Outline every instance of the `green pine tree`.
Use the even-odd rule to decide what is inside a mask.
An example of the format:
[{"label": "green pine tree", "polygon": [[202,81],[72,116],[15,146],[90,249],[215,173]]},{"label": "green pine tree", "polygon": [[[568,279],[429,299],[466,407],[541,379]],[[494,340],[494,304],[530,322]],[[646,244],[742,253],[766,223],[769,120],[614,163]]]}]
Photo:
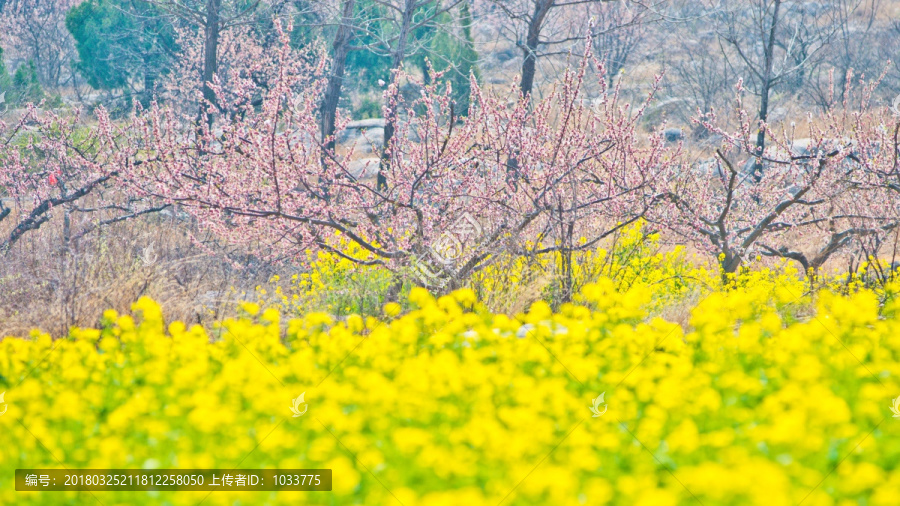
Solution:
[{"label": "green pine tree", "polygon": [[160,76],[168,72],[177,49],[173,26],[154,5],[145,2],[129,0],[88,0],[69,10],[66,19],[66,26],[74,38],[79,57],[77,68],[94,89],[138,91],[144,100],[148,98]]},{"label": "green pine tree", "polygon": [[[468,112],[471,91],[470,76],[474,74],[477,80],[479,76],[477,64],[478,57],[471,31],[473,20],[468,2],[463,1],[455,16],[448,11],[439,16],[433,26],[421,29],[417,36],[425,42],[426,52],[411,57],[421,69],[427,84],[430,80],[426,59],[436,71],[445,71],[444,80],[452,85],[456,114],[463,116]],[[435,26],[455,27],[459,32],[453,33],[444,30],[437,30]]]},{"label": "green pine tree", "polygon": [[34,62],[29,60],[27,64],[20,65],[14,74],[12,80],[10,92],[7,94],[6,99],[10,104],[19,105],[26,103],[37,103],[44,99],[46,96],[39,82]]},{"label": "green pine tree", "polygon": [[[5,92],[9,91],[11,85],[9,76],[8,74],[3,56],[3,49],[4,48],[0,47],[0,95],[4,94]],[[10,99],[7,98],[4,100],[8,103]]]}]

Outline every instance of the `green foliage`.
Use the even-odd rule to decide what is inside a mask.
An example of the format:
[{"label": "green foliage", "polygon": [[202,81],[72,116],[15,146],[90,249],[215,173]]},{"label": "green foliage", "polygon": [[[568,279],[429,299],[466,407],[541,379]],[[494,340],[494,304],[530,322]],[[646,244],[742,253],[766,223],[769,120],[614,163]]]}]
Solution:
[{"label": "green foliage", "polygon": [[75,41],[80,60],[77,65],[78,70],[93,88],[109,90],[125,89],[142,91],[146,100],[159,77],[168,72],[172,61],[172,56],[177,50],[173,27],[152,4],[130,0],[88,0],[68,11],[66,24]]},{"label": "green foliage", "polygon": [[353,117],[357,119],[364,119],[377,118],[382,116],[382,110],[380,98],[377,94],[369,93],[361,96],[359,102],[353,109]]},{"label": "green foliage", "polygon": [[7,73],[5,66],[0,69],[0,93],[5,93],[5,102],[8,107],[15,107],[20,106],[26,103],[37,103],[47,98],[54,98],[49,105],[56,105],[60,102],[58,97],[47,97],[39,83],[35,66],[33,60],[27,63],[19,66],[11,77]]},{"label": "green foliage", "polygon": [[[470,85],[470,73],[479,74],[476,65],[477,56],[471,31],[473,21],[468,2],[463,2],[457,10],[443,13],[437,16],[434,21],[419,28],[411,34],[408,46],[416,51],[406,56],[405,65],[421,68],[427,83],[429,76],[426,60],[430,62],[435,71],[447,71],[443,79],[452,84],[457,114],[465,115],[469,105]],[[388,15],[384,7],[371,0],[357,1],[356,14],[360,19],[360,25],[368,27],[368,33],[358,32],[351,44],[362,49],[350,52],[347,59],[347,89],[356,89],[362,94],[381,92],[378,80],[389,81],[391,60],[386,48],[378,46],[378,39],[390,39],[395,26],[383,21]],[[373,104],[369,98],[364,98],[354,110],[354,117],[381,116],[380,104]],[[428,7],[423,7],[419,17],[429,17]]]},{"label": "green foliage", "polygon": [[[401,295],[405,298],[411,287],[398,284],[399,278],[392,272],[380,266],[362,265],[330,253],[319,252],[315,257],[310,251],[308,255],[308,268],[285,281],[279,276],[273,276],[267,285],[257,287],[257,303],[263,307],[275,307],[285,314],[301,315],[311,311],[321,311],[340,316],[355,314],[366,315],[378,315],[384,303]],[[355,244],[342,241],[346,255],[361,259],[369,258],[370,254]]]},{"label": "green foliage", "polygon": [[352,51],[348,54],[346,66],[348,78],[353,81],[353,85],[362,92],[370,91],[378,89],[377,83],[379,79],[389,81],[391,60],[386,54],[385,48],[375,48],[379,33],[384,38],[390,38],[388,31],[392,29],[392,25],[388,23],[379,21],[387,18],[388,13],[384,7],[371,0],[359,0],[356,5],[356,15],[360,18],[359,25],[369,27],[369,33],[357,31],[351,45],[365,49]]},{"label": "green foliage", "polygon": [[[468,2],[462,2],[458,14],[455,18],[451,13],[446,12],[439,16],[433,26],[425,28],[430,33],[422,38],[427,38],[427,51],[415,56],[416,63],[421,67],[426,80],[430,79],[426,59],[436,72],[446,71],[443,80],[453,86],[453,98],[456,103],[456,114],[466,115],[469,105],[469,99],[471,92],[470,77],[473,73],[477,79],[479,73],[476,63],[478,57],[471,31],[473,21]],[[451,32],[447,29],[437,30],[434,26],[458,27],[458,33]]]},{"label": "green foliage", "polygon": [[292,46],[298,48],[304,48],[316,43],[319,39],[329,41],[333,39],[336,29],[327,23],[325,19],[320,15],[311,7],[319,0],[295,0],[294,4],[298,11],[293,20],[293,29],[290,36]]},{"label": "green foliage", "polygon": [[462,29],[462,38],[458,48],[458,63],[457,73],[463,77],[462,81],[455,85],[461,97],[465,97],[464,103],[461,98],[458,104],[466,106],[460,110],[464,113],[467,112],[471,90],[470,74],[478,79],[480,74],[477,64],[478,55],[474,45],[474,39],[472,35],[472,28],[474,21],[469,6],[469,2],[464,2],[460,8],[460,18]]},{"label": "green foliage", "polygon": [[[10,84],[10,80],[5,64],[3,57],[3,49],[4,48],[0,47],[0,95],[9,90]],[[3,101],[0,101],[0,105],[2,105]],[[9,98],[4,101],[8,102]]]}]

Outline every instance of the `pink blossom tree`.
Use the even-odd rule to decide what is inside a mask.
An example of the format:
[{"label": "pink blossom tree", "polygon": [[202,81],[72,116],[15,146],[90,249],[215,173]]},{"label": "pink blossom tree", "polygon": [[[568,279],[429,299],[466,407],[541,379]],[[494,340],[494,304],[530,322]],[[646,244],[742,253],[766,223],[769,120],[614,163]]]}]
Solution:
[{"label": "pink blossom tree", "polygon": [[[620,101],[617,88],[590,102],[582,98],[583,82],[592,61],[588,53],[577,68],[568,70],[545,99],[531,106],[514,87],[510,91],[513,102],[486,93],[473,81],[472,106],[464,118],[453,108],[452,91],[437,72],[414,103],[400,107],[399,81],[414,79],[403,73],[386,91],[386,108],[396,108],[401,121],[384,154],[391,159],[378,170],[379,181],[373,181],[374,173],[352,168],[352,153],[340,155],[320,143],[315,119],[324,81],[323,66],[297,57],[282,32],[282,46],[269,68],[274,72],[265,90],[246,78],[229,94],[217,86],[218,104],[238,112],[218,119],[198,137],[170,110],[156,105],[141,121],[143,144],[154,162],[139,166],[146,193],[181,205],[206,226],[236,242],[252,245],[275,256],[297,257],[309,247],[347,256],[333,240],[337,232],[369,253],[355,262],[384,265],[399,272],[432,256],[442,260],[428,265],[443,272],[454,286],[491,262],[499,251],[527,254],[575,251],[595,247],[599,241],[647,213],[662,195],[657,185],[665,180],[676,154],[667,151],[659,135],[641,135],[638,122],[647,101],[635,110]],[[447,262],[445,232],[464,218],[478,231],[462,246],[466,253]],[[261,104],[255,108],[245,98],[259,95]],[[598,78],[603,79],[603,66],[597,65]]]},{"label": "pink blossom tree", "polygon": [[[27,233],[37,230],[61,210],[65,215],[66,240],[99,227],[159,210],[165,207],[133,199],[121,189],[121,180],[134,170],[136,147],[131,144],[125,130],[116,127],[102,107],[97,109],[96,124],[87,126],[78,110],[64,117],[29,104],[25,114],[14,124],[0,123],[0,224],[11,223],[0,238],[0,251],[6,251]],[[78,230],[71,230],[70,218],[80,215]]]},{"label": "pink blossom tree", "polygon": [[[736,272],[744,262],[756,255],[787,258],[797,261],[805,272],[818,269],[837,251],[860,251],[866,242],[881,243],[886,235],[896,229],[898,222],[895,197],[886,190],[886,175],[896,170],[896,157],[892,158],[885,128],[888,108],[876,108],[870,103],[872,90],[877,82],[864,86],[857,103],[851,104],[850,77],[841,112],[831,111],[820,117],[808,116],[803,127],[807,137],[801,141],[797,134],[799,127],[794,123],[776,130],[762,121],[758,125],[772,140],[761,159],[764,168],[761,174],[753,170],[757,153],[751,117],[743,107],[739,84],[737,101],[738,129],[732,132],[720,128],[715,113],[699,117],[695,120],[724,139],[712,162],[684,168],[673,181],[669,198],[670,206],[659,209],[663,220],[679,234],[718,257],[724,274]],[[739,165],[740,155],[744,155],[746,163]]]}]

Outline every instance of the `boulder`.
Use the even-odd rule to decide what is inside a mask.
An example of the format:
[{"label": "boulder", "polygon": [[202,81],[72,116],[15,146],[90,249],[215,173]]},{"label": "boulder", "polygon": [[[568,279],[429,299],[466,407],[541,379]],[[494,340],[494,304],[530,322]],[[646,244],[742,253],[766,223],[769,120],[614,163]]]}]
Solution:
[{"label": "boulder", "polygon": [[678,128],[666,128],[663,133],[665,140],[670,143],[679,142],[684,139],[684,135],[682,129]]},{"label": "boulder", "polygon": [[376,149],[380,149],[383,145],[384,128],[371,128],[373,129],[362,130],[360,134],[356,139],[354,143],[354,151],[358,153],[371,153]]},{"label": "boulder", "polygon": [[376,177],[378,173],[380,163],[380,159],[376,157],[358,159],[350,162],[348,169],[353,177],[360,179],[367,179]]},{"label": "boulder", "polygon": [[767,118],[767,123],[771,125],[778,123],[784,120],[788,117],[788,111],[783,107],[777,107],[769,111]]},{"label": "boulder", "polygon": [[724,169],[719,161],[716,157],[705,158],[692,164],[692,168],[695,173],[705,178],[719,178],[724,176],[725,169]]},{"label": "boulder", "polygon": [[343,144],[356,139],[361,135],[363,131],[367,131],[371,129],[381,129],[382,133],[385,126],[385,118],[372,118],[369,119],[353,121],[347,124],[344,129],[337,133],[337,142]]},{"label": "boulder", "polygon": [[411,140],[416,143],[422,142],[421,137],[419,134],[419,130],[418,125],[414,123],[414,124],[409,125],[409,128],[407,128],[407,138]]},{"label": "boulder", "polygon": [[358,129],[379,128],[384,128],[386,123],[385,118],[371,118],[369,119],[359,120],[351,122],[347,124],[346,129],[353,129],[360,130]]},{"label": "boulder", "polygon": [[[356,152],[365,154],[373,152],[373,145],[376,149],[380,149],[383,145],[383,141],[385,121],[382,117],[351,122],[341,131],[337,133],[337,143],[347,146],[352,143]],[[419,133],[418,122],[407,125],[406,132],[407,138],[417,143],[422,141]],[[404,115],[397,119],[402,122],[408,121]]]},{"label": "boulder", "polygon": [[808,138],[803,138],[794,140],[791,146],[791,152],[792,156],[809,156],[813,155],[815,150],[811,149],[812,139]]},{"label": "boulder", "polygon": [[501,63],[511,60],[515,59],[521,55],[521,52],[514,47],[511,46],[494,52],[492,56]]}]

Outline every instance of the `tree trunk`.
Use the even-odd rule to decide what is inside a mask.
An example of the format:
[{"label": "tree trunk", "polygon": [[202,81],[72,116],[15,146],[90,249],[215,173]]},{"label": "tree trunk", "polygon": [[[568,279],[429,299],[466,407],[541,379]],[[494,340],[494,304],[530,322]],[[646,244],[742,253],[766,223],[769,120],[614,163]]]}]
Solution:
[{"label": "tree trunk", "polygon": [[203,87],[203,97],[205,102],[201,107],[201,112],[208,124],[212,124],[212,113],[209,106],[216,104],[216,97],[214,91],[210,85],[214,80],[217,70],[218,63],[217,56],[220,26],[220,20],[219,16],[221,7],[222,0],[207,0],[204,42]]},{"label": "tree trunk", "polygon": [[[530,19],[526,41],[524,48],[524,57],[521,75],[520,90],[523,97],[531,97],[536,69],[536,51],[538,47],[543,23],[550,9],[554,4],[556,0],[535,0],[535,10]],[[517,190],[519,178],[519,165],[516,152],[510,154],[506,167],[506,183]]]},{"label": "tree trunk", "polygon": [[[400,67],[406,55],[407,41],[409,34],[413,15],[416,9],[416,0],[406,0],[403,12],[397,46],[392,56],[391,73],[390,79],[393,85],[397,78],[397,71]],[[383,146],[377,182],[378,189],[384,189],[386,185],[386,174],[390,167],[390,143],[395,131],[395,126],[397,118],[396,103],[393,107],[389,107],[386,115],[383,139]]]},{"label": "tree trunk", "polygon": [[323,142],[328,150],[333,150],[335,146],[334,134],[337,108],[341,93],[347,57],[349,52],[352,35],[351,25],[355,0],[344,0],[343,4],[341,24],[338,29],[333,42],[332,59],[332,65],[321,107],[320,125]]},{"label": "tree trunk", "polygon": [[535,0],[535,9],[530,19],[524,50],[524,56],[520,86],[520,90],[523,96],[527,96],[532,93],[536,68],[536,60],[537,56],[536,52],[540,42],[540,35],[543,23],[551,7],[553,7],[555,0]]},{"label": "tree trunk", "polygon": [[[769,37],[766,42],[764,58],[764,70],[761,85],[761,93],[759,113],[759,121],[764,123],[767,119],[769,104],[769,97],[773,82],[772,72],[774,63],[774,49],[776,33],[779,21],[779,13],[781,0],[775,0],[771,25],[769,33]],[[765,149],[765,130],[760,128],[757,135],[756,148],[756,162],[753,169],[753,177],[756,183],[761,181],[763,169],[762,157]]]},{"label": "tree trunk", "polygon": [[720,262],[721,270],[721,277],[723,284],[727,284],[729,280],[729,274],[736,274],[742,263],[743,259],[741,254],[736,254],[729,250],[722,252],[724,256]]},{"label": "tree trunk", "polygon": [[[753,178],[756,183],[761,181],[763,170],[763,158],[765,147],[766,134],[764,129],[760,127],[757,134],[757,138],[755,147],[756,151],[756,161],[753,170]],[[767,82],[762,89],[758,118],[760,122],[765,122],[767,118],[770,87]]]},{"label": "tree trunk", "polygon": [[157,70],[154,66],[149,55],[144,55],[143,62],[144,67],[143,72],[143,83],[142,98],[140,101],[142,105],[147,106],[153,97],[157,75]]}]

